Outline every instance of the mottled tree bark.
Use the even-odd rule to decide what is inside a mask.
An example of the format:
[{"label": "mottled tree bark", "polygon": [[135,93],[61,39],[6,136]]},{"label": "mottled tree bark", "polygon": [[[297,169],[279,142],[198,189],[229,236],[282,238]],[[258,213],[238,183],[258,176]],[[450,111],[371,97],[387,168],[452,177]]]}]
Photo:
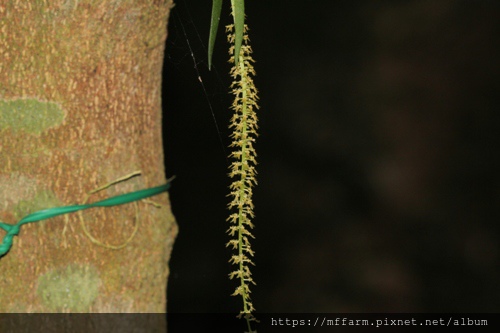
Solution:
[{"label": "mottled tree bark", "polygon": [[[166,180],[163,163],[161,123],[161,77],[167,22],[172,1],[62,0],[17,1],[0,0],[0,221],[14,224],[26,214],[45,208],[81,203],[90,191],[139,169],[142,175],[120,183],[90,197],[92,201],[127,192],[164,184]],[[92,209],[23,226],[9,253],[0,259],[0,312],[145,312],[160,313],[166,311],[166,288],[170,253],[177,230],[170,208],[168,193],[151,198],[162,207],[142,202],[107,208]],[[138,231],[122,249],[116,250],[94,244],[82,229],[82,220],[91,235],[102,243],[114,245],[124,244],[138,224]]]}]

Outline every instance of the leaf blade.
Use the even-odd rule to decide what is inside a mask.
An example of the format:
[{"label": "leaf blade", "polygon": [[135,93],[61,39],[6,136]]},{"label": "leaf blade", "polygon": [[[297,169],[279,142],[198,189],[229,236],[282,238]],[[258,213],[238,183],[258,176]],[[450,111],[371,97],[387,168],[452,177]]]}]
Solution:
[{"label": "leaf blade", "polygon": [[235,43],[234,47],[235,55],[234,53],[235,61],[235,65],[238,66],[239,55],[243,39],[244,27],[245,10],[244,9],[244,0],[231,0],[232,4],[232,12],[234,20],[235,34]]},{"label": "leaf blade", "polygon": [[211,70],[213,53],[219,23],[222,6],[222,0],[213,0],[211,19],[208,50],[208,64],[209,70]]}]

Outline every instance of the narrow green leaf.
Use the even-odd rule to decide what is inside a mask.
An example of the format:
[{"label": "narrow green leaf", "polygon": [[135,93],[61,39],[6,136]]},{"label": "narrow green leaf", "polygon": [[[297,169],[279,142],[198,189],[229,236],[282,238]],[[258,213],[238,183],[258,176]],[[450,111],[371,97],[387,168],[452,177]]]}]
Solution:
[{"label": "narrow green leaf", "polygon": [[209,39],[208,52],[208,64],[209,70],[211,70],[212,60],[215,42],[219,23],[222,5],[222,0],[213,0],[210,31]]},{"label": "narrow green leaf", "polygon": [[242,43],[243,38],[245,13],[244,10],[244,0],[231,0],[232,4],[232,12],[234,20],[235,32],[235,65],[238,65],[239,55]]}]

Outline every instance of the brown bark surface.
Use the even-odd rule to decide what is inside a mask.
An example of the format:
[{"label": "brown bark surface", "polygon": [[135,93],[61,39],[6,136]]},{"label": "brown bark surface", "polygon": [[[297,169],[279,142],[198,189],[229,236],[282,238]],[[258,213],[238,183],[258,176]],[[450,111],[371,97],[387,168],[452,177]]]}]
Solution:
[{"label": "brown bark surface", "polygon": [[[127,1],[109,0],[0,1],[0,221],[14,224],[26,215],[40,209],[82,203],[88,192],[139,169],[142,175],[120,183],[90,197],[89,202],[136,190],[157,186],[165,183],[161,123],[161,77],[167,22],[172,2],[143,0]],[[109,208],[97,208],[24,225],[10,252],[0,259],[0,312],[165,312],[169,256],[177,229],[170,207],[167,193],[150,198],[160,204],[161,209],[143,201]],[[124,248],[115,250],[94,244],[82,229],[80,217],[91,235],[104,244],[119,245],[125,243],[138,223],[138,231]]]}]

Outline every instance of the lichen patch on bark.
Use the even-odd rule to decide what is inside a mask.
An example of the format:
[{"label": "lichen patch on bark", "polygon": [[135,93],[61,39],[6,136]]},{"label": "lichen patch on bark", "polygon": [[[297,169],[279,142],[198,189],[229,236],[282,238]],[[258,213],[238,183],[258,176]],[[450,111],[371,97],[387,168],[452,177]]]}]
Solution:
[{"label": "lichen patch on bark", "polygon": [[9,129],[15,132],[21,131],[27,133],[38,135],[47,130],[53,127],[59,126],[63,121],[65,117],[65,113],[58,104],[51,102],[41,101],[34,98],[25,98],[27,99],[4,100],[0,100],[0,132]]},{"label": "lichen patch on bark", "polygon": [[40,276],[38,280],[38,284],[37,293],[42,303],[46,305],[48,309],[55,311],[85,312],[89,309],[98,296],[100,280],[97,270],[91,266],[69,265],[63,268],[52,270]]},{"label": "lichen patch on bark", "polygon": [[36,193],[35,197],[28,200],[20,200],[14,208],[15,216],[20,219],[31,213],[49,208],[58,207],[63,206],[63,205],[53,192],[45,190]]}]

